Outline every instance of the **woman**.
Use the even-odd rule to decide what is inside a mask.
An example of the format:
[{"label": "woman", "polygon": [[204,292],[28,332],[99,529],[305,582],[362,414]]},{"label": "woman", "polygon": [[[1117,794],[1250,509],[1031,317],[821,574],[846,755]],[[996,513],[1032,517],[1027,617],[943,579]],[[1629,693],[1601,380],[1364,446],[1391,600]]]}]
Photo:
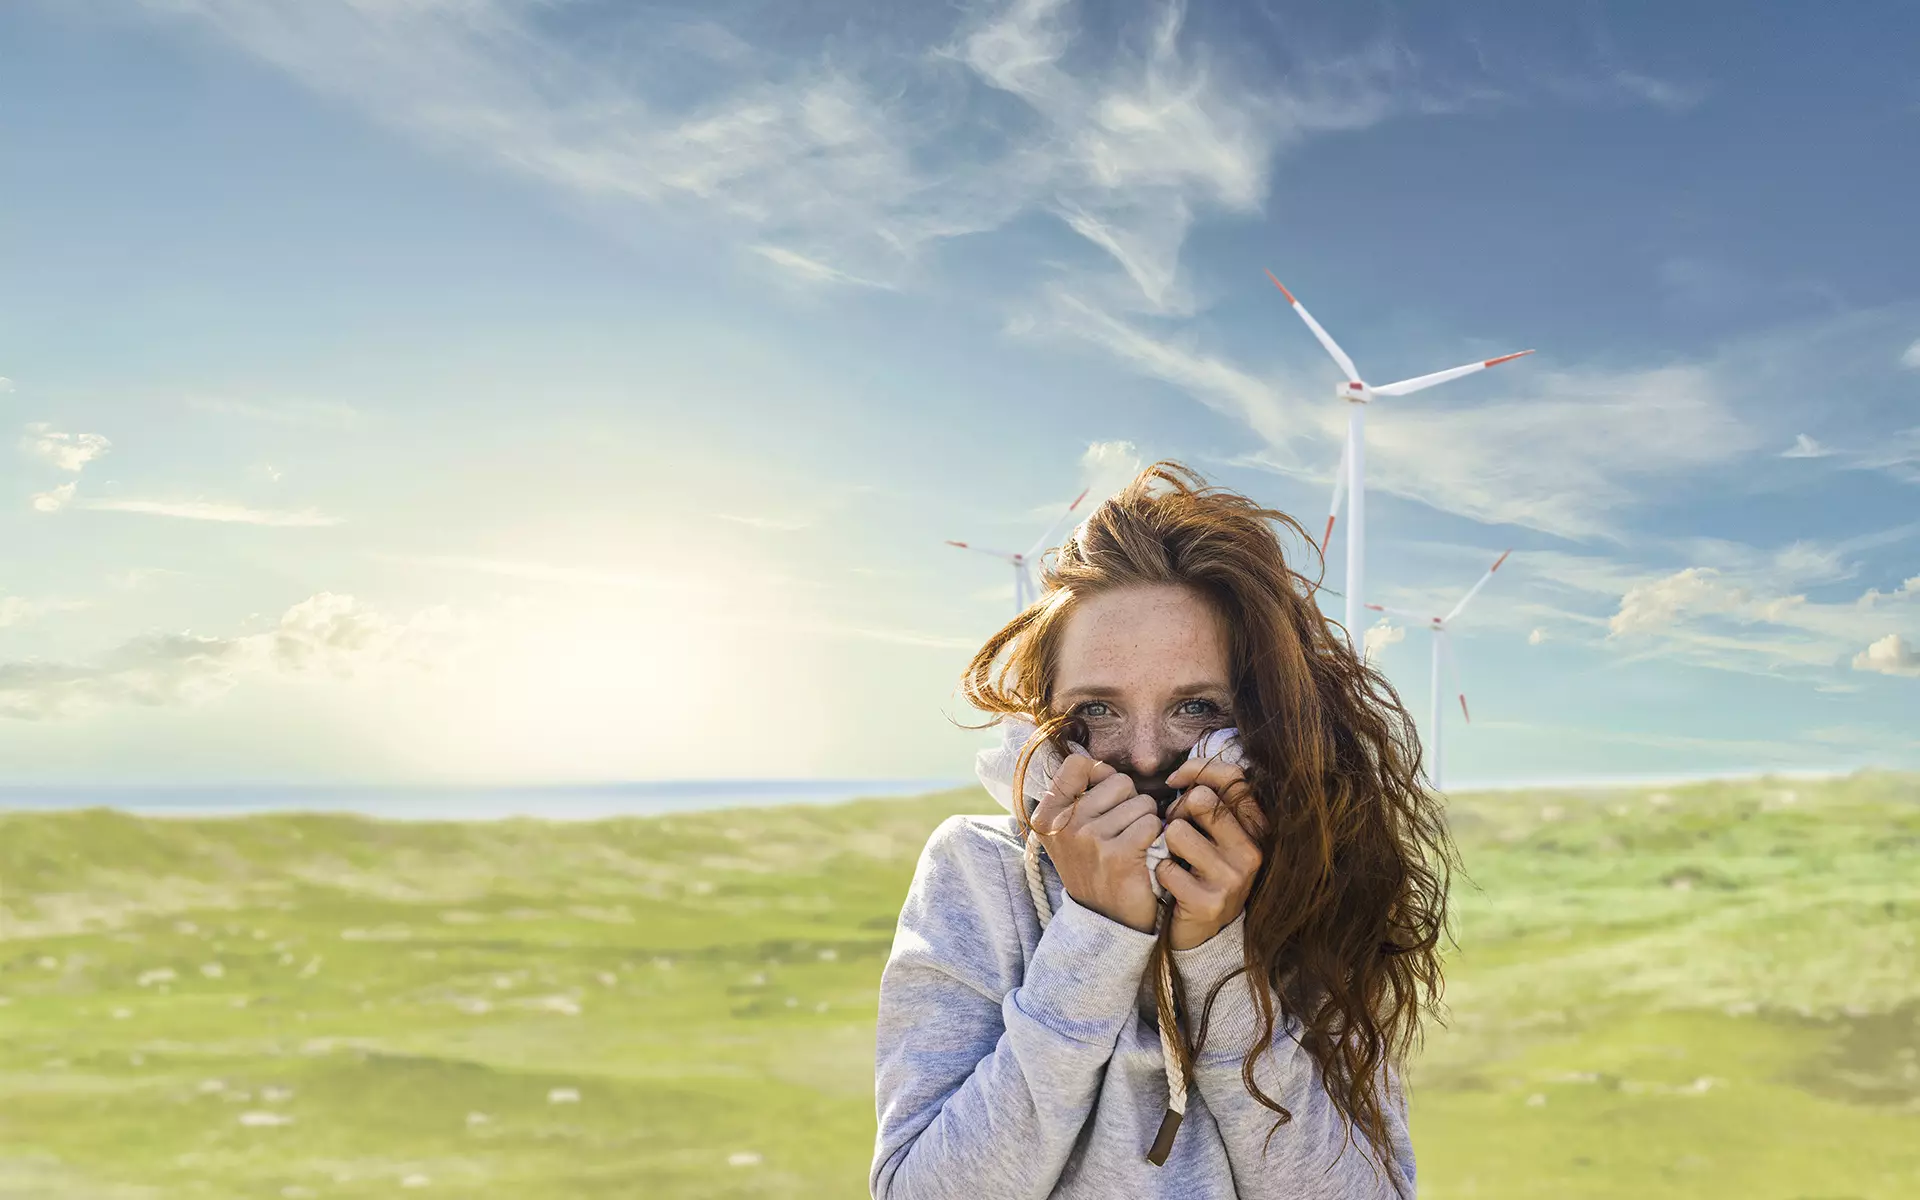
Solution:
[{"label": "woman", "polygon": [[1359,661],[1312,600],[1314,584],[1288,567],[1275,526],[1306,536],[1291,519],[1161,462],[1092,513],[1045,569],[1043,598],[985,643],[963,677],[967,700],[1002,721],[1002,748],[981,754],[981,776],[1011,815],[950,818],[933,833],[919,862],[881,983],[875,1067],[879,1129],[870,1183],[875,1198],[1411,1196],[1415,1178],[1401,1075],[1425,1010],[1438,999],[1450,847],[1437,799],[1423,785],[1413,724],[1387,682]]}]

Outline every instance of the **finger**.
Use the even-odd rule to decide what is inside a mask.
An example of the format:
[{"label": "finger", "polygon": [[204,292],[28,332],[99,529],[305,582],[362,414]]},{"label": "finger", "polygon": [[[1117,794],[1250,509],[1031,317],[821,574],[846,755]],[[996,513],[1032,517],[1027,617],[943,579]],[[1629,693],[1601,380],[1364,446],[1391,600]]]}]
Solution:
[{"label": "finger", "polygon": [[1102,782],[1093,786],[1083,793],[1069,815],[1069,825],[1087,825],[1097,820],[1117,806],[1136,795],[1131,778],[1116,771]]},{"label": "finger", "polygon": [[[1069,756],[1055,772],[1033,814],[1032,824],[1044,836],[1058,833],[1069,824],[1080,796],[1086,792],[1095,777],[1105,765],[1084,755],[1076,754]],[[1107,768],[1103,776],[1112,774],[1112,768]]]},{"label": "finger", "polygon": [[1206,836],[1185,819],[1179,819],[1166,824],[1167,847],[1171,853],[1186,861],[1190,869],[1200,878],[1211,884],[1225,886],[1240,883],[1240,873]]},{"label": "finger", "polygon": [[1143,852],[1160,836],[1164,826],[1157,813],[1149,812],[1137,818],[1130,824],[1114,839],[1115,843],[1125,849]]},{"label": "finger", "polygon": [[1244,769],[1216,758],[1191,758],[1182,763],[1167,779],[1169,786],[1183,788],[1204,784],[1222,795],[1232,795],[1236,788],[1245,787]]},{"label": "finger", "polygon": [[[1251,794],[1250,788],[1239,768],[1227,768],[1223,775],[1220,771],[1199,773],[1199,781],[1187,787],[1182,799],[1202,793],[1212,798],[1211,806],[1234,815],[1250,838],[1256,839],[1264,836],[1267,826],[1266,818]],[[1202,811],[1196,808],[1182,814],[1199,817]],[[1169,776],[1169,784],[1180,786],[1175,780],[1177,773]]]},{"label": "finger", "polygon": [[1171,858],[1160,863],[1156,869],[1156,874],[1161,883],[1181,907],[1191,910],[1203,909],[1209,906],[1214,898],[1210,890],[1195,876]]},{"label": "finger", "polygon": [[1264,853],[1249,832],[1244,828],[1240,814],[1215,797],[1213,803],[1198,807],[1192,819],[1211,840],[1223,857],[1242,872],[1249,873],[1258,868],[1264,859]]},{"label": "finger", "polygon": [[1157,815],[1158,808],[1153,796],[1137,794],[1112,807],[1097,819],[1087,822],[1087,830],[1098,838],[1107,839],[1117,836],[1142,815]]},{"label": "finger", "polygon": [[1194,821],[1201,811],[1209,811],[1218,804],[1218,797],[1211,789],[1202,785],[1185,789],[1165,815],[1169,821],[1180,816]]}]

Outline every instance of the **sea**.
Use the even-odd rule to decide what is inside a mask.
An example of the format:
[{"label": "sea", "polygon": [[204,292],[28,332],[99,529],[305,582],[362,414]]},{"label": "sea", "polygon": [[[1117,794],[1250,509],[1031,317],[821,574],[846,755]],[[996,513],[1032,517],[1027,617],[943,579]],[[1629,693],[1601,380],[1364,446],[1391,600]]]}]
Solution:
[{"label": "sea", "polygon": [[0,784],[0,812],[41,811],[106,808],[147,816],[199,817],[288,812],[343,813],[398,820],[499,820],[521,818],[579,821],[733,808],[784,805],[829,805],[857,799],[916,796],[971,785],[972,779],[861,779],[857,780],[716,780],[493,787],[228,784],[212,785],[48,785]]}]

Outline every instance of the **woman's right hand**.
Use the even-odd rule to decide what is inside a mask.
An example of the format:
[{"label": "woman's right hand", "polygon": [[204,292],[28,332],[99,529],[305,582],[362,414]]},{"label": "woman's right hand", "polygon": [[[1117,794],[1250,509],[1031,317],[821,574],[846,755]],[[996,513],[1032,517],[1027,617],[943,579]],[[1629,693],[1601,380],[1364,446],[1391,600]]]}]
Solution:
[{"label": "woman's right hand", "polygon": [[1033,824],[1069,895],[1079,904],[1140,932],[1153,932],[1159,908],[1146,871],[1146,851],[1164,827],[1154,798],[1136,793],[1131,779],[1111,766],[1079,753],[1068,757],[1052,779],[1033,816]]}]

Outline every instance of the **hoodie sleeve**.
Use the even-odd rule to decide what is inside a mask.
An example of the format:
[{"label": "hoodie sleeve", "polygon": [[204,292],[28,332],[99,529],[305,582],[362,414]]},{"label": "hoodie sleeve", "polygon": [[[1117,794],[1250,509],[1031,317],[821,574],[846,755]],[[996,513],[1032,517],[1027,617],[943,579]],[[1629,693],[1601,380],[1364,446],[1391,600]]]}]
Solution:
[{"label": "hoodie sleeve", "polygon": [[1022,932],[1038,924],[1029,898],[1009,880],[1008,852],[996,834],[954,817],[934,832],[920,858],[881,980],[876,1040],[877,1138],[869,1185],[876,1200],[1044,1197],[1051,1192],[1093,1107],[1121,1030],[1133,1018],[1135,997],[1154,939],[1086,909],[1065,896],[1023,970]]},{"label": "hoodie sleeve", "polygon": [[[1205,1044],[1195,1063],[1194,1083],[1215,1120],[1226,1149],[1237,1195],[1243,1200],[1278,1200],[1300,1196],[1407,1198],[1415,1196],[1415,1173],[1405,1091],[1397,1072],[1383,1071],[1387,1127],[1393,1151],[1392,1171],[1383,1170],[1362,1132],[1350,1129],[1325,1092],[1317,1066],[1285,1025],[1277,1025],[1272,1045],[1255,1061],[1254,1078],[1264,1093],[1287,1107],[1294,1119],[1274,1132],[1278,1115],[1250,1094],[1241,1073],[1245,1055],[1257,1040],[1262,1025],[1255,995],[1243,972],[1227,982],[1214,1002]],[[1244,964],[1244,913],[1203,945],[1175,953],[1185,1009],[1196,1023],[1212,986]],[[1318,1180],[1320,1191],[1300,1192],[1302,1179]]]}]

